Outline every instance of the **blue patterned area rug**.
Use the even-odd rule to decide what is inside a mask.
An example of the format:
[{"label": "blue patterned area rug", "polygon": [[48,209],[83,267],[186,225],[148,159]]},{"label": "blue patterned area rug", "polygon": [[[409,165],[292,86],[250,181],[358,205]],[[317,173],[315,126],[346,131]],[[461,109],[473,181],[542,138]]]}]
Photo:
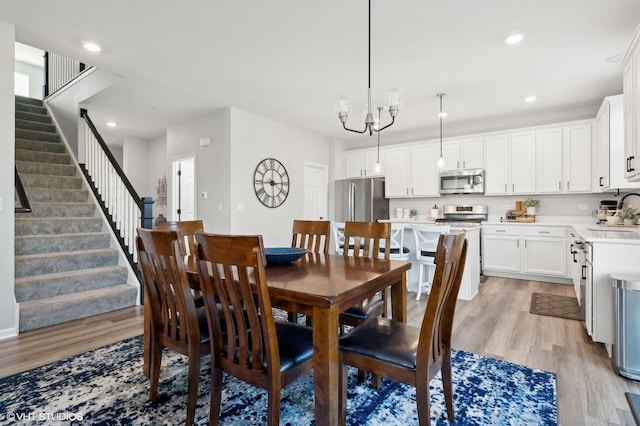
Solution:
[{"label": "blue patterned area rug", "polygon": [[[148,402],[148,380],[142,373],[142,340],[139,336],[0,380],[0,424],[83,424],[118,425],[183,424],[186,413],[186,358],[173,353],[164,353],[158,401]],[[552,373],[533,370],[525,367],[462,351],[454,351],[453,360],[454,400],[456,425],[557,425],[556,375]],[[414,388],[383,378],[381,390],[377,391],[355,381],[355,371],[349,371],[348,425],[413,425],[418,424]],[[221,425],[256,425],[266,423],[266,392],[225,375],[222,402]],[[310,373],[283,389],[281,396],[281,425],[314,425],[313,373]],[[203,361],[196,417],[198,425],[208,424],[210,362],[207,356]],[[431,381],[431,418],[435,425],[448,425],[439,375]]]}]

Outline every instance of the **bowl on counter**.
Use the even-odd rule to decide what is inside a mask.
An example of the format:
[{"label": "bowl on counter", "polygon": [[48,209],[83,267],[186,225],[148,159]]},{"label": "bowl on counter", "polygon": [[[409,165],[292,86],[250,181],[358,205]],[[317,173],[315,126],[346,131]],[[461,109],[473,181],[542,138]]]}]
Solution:
[{"label": "bowl on counter", "polygon": [[283,247],[268,247],[264,249],[265,255],[268,265],[277,265],[288,264],[293,262],[299,259],[307,253],[307,248]]},{"label": "bowl on counter", "polygon": [[619,219],[619,217],[617,216],[606,216],[607,224],[612,225],[614,225],[618,223]]}]

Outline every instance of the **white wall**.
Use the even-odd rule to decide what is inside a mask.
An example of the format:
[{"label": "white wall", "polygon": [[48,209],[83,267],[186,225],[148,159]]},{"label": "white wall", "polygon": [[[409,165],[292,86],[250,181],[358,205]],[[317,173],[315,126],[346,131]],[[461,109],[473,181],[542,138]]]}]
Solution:
[{"label": "white wall", "polygon": [[122,169],[132,185],[140,197],[147,196],[144,194],[149,194],[149,196],[153,196],[148,187],[148,166],[149,162],[147,158],[148,150],[148,140],[131,137],[126,137],[123,142],[122,153]]},{"label": "white wall", "polygon": [[[157,200],[157,192],[158,180],[163,177],[167,177],[171,173],[167,167],[167,139],[166,135],[149,141],[147,154],[144,159],[147,163],[147,187],[146,192],[138,194],[142,197],[152,197]],[[156,202],[153,206],[153,213],[154,217],[161,213],[166,215],[167,209],[167,205],[161,206]]]},{"label": "white wall", "polygon": [[0,267],[0,338],[16,335],[18,327],[17,316],[18,308],[15,302],[14,285],[14,211],[11,207],[11,201],[14,197],[15,130],[14,125],[15,110],[14,85],[15,30],[13,26],[0,22],[0,75],[4,77],[0,79],[0,196],[2,200],[0,207]]},{"label": "white wall", "polygon": [[[303,217],[304,189],[304,161],[328,165],[331,171],[333,166],[330,161],[332,144],[330,140],[302,130],[239,110],[231,109],[231,162],[234,166],[231,170],[231,232],[235,234],[262,234],[266,246],[289,246],[291,242],[291,227],[294,219]],[[287,168],[291,184],[289,196],[279,208],[269,208],[262,205],[255,195],[253,180],[256,165],[265,158],[276,158]]]},{"label": "white wall", "polygon": [[16,61],[15,64],[15,72],[28,75],[29,77],[29,98],[42,99],[43,97],[44,71],[43,67],[40,67],[30,64],[24,62]]},{"label": "white wall", "polygon": [[[171,165],[173,161],[186,157],[195,156],[196,190],[196,216],[204,221],[205,232],[218,233],[229,233],[231,228],[230,221],[231,212],[229,205],[231,187],[230,174],[231,167],[230,146],[230,109],[224,109],[206,115],[167,126],[166,153],[166,164],[167,184],[168,188],[172,187]],[[207,147],[200,147],[199,140],[203,137],[210,137],[211,145]],[[166,205],[171,206],[172,199],[170,189]],[[207,199],[201,198],[199,194],[206,191],[208,195]],[[168,212],[168,218],[173,219],[172,212]]]}]

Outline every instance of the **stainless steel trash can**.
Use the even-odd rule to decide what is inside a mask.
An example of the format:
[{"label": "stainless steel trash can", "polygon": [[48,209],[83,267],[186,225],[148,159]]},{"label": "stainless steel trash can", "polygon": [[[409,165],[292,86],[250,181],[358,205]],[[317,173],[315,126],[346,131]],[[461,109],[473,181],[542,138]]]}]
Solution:
[{"label": "stainless steel trash can", "polygon": [[614,370],[619,375],[636,380],[640,380],[640,275],[618,274],[610,274],[614,295],[614,316],[615,330],[612,361]]}]

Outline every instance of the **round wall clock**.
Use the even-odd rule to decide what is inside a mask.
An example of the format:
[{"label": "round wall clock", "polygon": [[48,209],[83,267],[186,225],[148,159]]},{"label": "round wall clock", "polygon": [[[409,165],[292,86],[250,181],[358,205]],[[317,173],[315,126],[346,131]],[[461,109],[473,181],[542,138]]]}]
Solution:
[{"label": "round wall clock", "polygon": [[266,158],[257,165],[254,175],[254,187],[255,193],[260,202],[267,207],[272,208],[278,207],[284,203],[288,195],[290,187],[289,176],[284,166],[278,160],[271,158]]}]

